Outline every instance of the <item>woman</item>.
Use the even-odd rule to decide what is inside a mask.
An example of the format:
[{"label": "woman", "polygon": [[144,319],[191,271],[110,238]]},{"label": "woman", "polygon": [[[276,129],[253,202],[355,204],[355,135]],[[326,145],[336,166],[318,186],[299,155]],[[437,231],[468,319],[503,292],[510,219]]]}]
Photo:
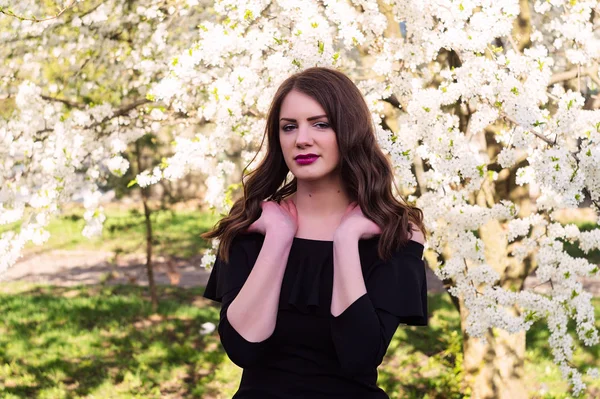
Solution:
[{"label": "woman", "polygon": [[[234,204],[229,215],[220,221],[214,231],[203,234],[203,238],[220,238],[219,251],[203,297],[222,302],[218,331],[223,347],[232,361],[244,369],[236,399],[297,398],[359,398],[364,399],[389,398],[377,384],[377,369],[399,324],[428,325],[427,292],[423,255],[425,230],[421,210],[399,202],[392,194],[393,175],[390,163],[376,143],[374,126],[367,106],[359,90],[347,76],[333,69],[314,67],[292,75],[278,88],[267,117],[268,152],[259,166],[250,173],[244,187],[244,196]],[[287,182],[289,171],[294,178]]]}]

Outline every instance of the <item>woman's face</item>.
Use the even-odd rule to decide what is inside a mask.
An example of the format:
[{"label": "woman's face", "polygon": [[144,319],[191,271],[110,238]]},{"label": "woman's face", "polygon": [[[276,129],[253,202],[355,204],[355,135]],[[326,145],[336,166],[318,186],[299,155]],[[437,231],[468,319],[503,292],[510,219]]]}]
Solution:
[{"label": "woman's face", "polygon": [[[283,100],[280,111],[279,130],[279,139],[285,161],[292,174],[299,180],[317,180],[334,172],[339,162],[339,154],[336,134],[330,124],[325,112],[318,102],[309,96],[293,89]],[[311,163],[300,163],[295,159],[297,155],[314,154],[318,157]]]}]

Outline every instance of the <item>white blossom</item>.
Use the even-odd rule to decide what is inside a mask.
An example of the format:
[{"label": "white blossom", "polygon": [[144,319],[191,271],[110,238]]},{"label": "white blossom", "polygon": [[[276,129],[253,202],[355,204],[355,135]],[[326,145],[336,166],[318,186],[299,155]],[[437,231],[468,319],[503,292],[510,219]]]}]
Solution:
[{"label": "white blossom", "polygon": [[[600,111],[584,109],[586,97],[595,89],[589,76],[572,79],[581,88],[567,90],[553,79],[573,66],[583,69],[600,62],[600,39],[592,23],[597,1],[536,0],[531,11],[531,44],[521,51],[511,43],[513,25],[520,10],[518,0],[482,1],[412,0],[386,3],[391,9],[386,16],[374,1],[219,1],[212,7],[218,18],[203,20],[196,0],[175,0],[163,9],[151,0],[136,2],[136,8],[127,13],[120,4],[108,0],[84,16],[72,18],[69,27],[81,31],[76,40],[64,40],[47,28],[57,21],[35,23],[16,21],[0,34],[8,53],[21,36],[42,37],[44,42],[34,51],[14,51],[23,58],[7,57],[0,75],[16,81],[11,88],[16,112],[0,124],[0,224],[23,221],[22,229],[0,235],[0,272],[15,263],[27,242],[41,243],[47,239],[46,223],[65,201],[82,199],[86,208],[84,236],[100,235],[104,219],[98,188],[110,172],[121,176],[129,167],[124,155],[128,145],[148,133],[159,134],[166,127],[174,134],[172,154],[159,165],[138,173],[135,179],[140,188],[195,171],[205,175],[205,202],[216,212],[227,212],[232,203],[224,196],[237,166],[226,154],[231,147],[241,148],[241,162],[255,168],[266,150],[259,147],[265,128],[265,117],[277,87],[288,75],[314,65],[337,68],[348,74],[363,94],[376,126],[375,139],[390,160],[399,186],[424,211],[428,249],[444,258],[435,273],[456,282],[449,294],[462,297],[469,311],[464,330],[473,338],[481,338],[493,326],[511,332],[528,330],[536,317],[547,322],[553,358],[575,393],[585,389],[580,372],[570,367],[575,337],[588,346],[599,342],[589,295],[576,278],[598,274],[598,266],[566,254],[563,241],[569,241],[586,253],[600,247],[600,229],[588,231],[546,220],[557,210],[578,207],[585,198],[600,202]],[[553,283],[546,297],[527,290],[515,292],[497,287],[499,276],[477,231],[492,220],[503,226],[497,240],[508,243],[508,256],[519,262],[535,255],[539,280]],[[107,90],[80,65],[90,48],[102,56],[94,72],[130,79],[119,88],[123,103],[116,105],[113,100],[88,105],[74,101]],[[509,171],[533,200],[532,215],[520,217],[519,205],[506,200],[484,204]],[[40,72],[57,59],[63,71],[80,71],[75,84],[50,80]],[[137,27],[129,51],[116,45],[118,40],[98,40],[121,29],[125,24]],[[15,12],[35,13],[39,6],[28,1],[15,3]],[[202,259],[203,268],[215,263],[218,239]],[[387,37],[390,15],[401,25],[401,36]],[[396,115],[384,129],[382,114],[394,103]],[[574,336],[565,329],[570,318],[577,324]],[[424,164],[423,173],[415,175],[413,165],[416,160]],[[71,100],[78,106],[69,107],[48,97]],[[513,316],[505,307],[519,306],[522,316]],[[443,59],[452,50],[453,68]],[[139,104],[124,114],[123,105]],[[598,369],[588,369],[588,375],[597,378]],[[25,221],[27,206],[35,215]],[[184,16],[195,24],[183,27]],[[213,332],[207,324],[200,333]],[[494,152],[488,140],[493,133]]]}]

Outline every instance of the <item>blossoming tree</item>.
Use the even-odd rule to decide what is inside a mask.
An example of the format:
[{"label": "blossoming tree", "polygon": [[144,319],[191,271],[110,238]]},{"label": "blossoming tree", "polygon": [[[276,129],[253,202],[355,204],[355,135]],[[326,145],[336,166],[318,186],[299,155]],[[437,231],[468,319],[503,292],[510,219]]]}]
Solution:
[{"label": "blossoming tree", "polygon": [[[169,61],[196,38],[198,23],[206,17],[205,10],[193,1],[138,0],[125,2],[114,0],[96,2],[69,0],[57,4],[59,13],[54,4],[41,5],[34,0],[13,2],[11,7],[0,1],[0,75],[2,83],[0,94],[0,193],[0,225],[22,221],[19,231],[10,231],[0,236],[0,272],[15,263],[27,242],[42,243],[48,238],[47,226],[50,216],[56,213],[64,202],[82,198],[86,209],[84,235],[90,237],[101,232],[104,217],[97,185],[104,183],[109,172],[121,177],[128,170],[129,163],[122,155],[128,144],[145,135],[153,135],[171,124],[171,110],[146,98],[148,88],[168,73]],[[143,174],[137,179],[146,186]]]},{"label": "blossoming tree", "polygon": [[[576,207],[586,199],[600,211],[600,113],[599,106],[600,10],[598,1],[582,0],[516,1],[465,0],[239,1],[216,1],[212,14],[193,31],[198,37],[185,36],[172,44],[143,27],[130,48],[139,55],[127,58],[130,67],[140,71],[141,101],[162,101],[172,113],[147,121],[119,102],[76,110],[61,118],[61,104],[44,97],[40,87],[22,83],[16,97],[18,114],[0,126],[0,151],[5,151],[1,165],[0,222],[22,219],[26,204],[37,211],[19,233],[5,234],[0,240],[0,255],[5,267],[14,262],[25,240],[43,240],[46,215],[68,199],[73,187],[96,187],[100,161],[117,174],[128,166],[118,154],[124,143],[138,138],[150,126],[174,119],[183,127],[209,122],[215,124],[212,133],[178,137],[173,144],[174,156],[135,179],[140,186],[180,177],[192,169],[206,172],[207,203],[220,212],[228,211],[228,181],[235,164],[225,155],[234,142],[242,146],[242,162],[252,165],[264,132],[264,117],[278,83],[301,68],[317,65],[339,68],[355,79],[372,110],[380,146],[390,155],[400,187],[424,212],[430,235],[427,239],[430,265],[445,282],[461,313],[466,369],[475,397],[525,397],[522,381],[526,330],[537,320],[547,323],[553,358],[576,395],[586,390],[582,372],[598,379],[598,368],[579,369],[572,364],[573,338],[567,331],[567,321],[575,320],[577,338],[587,346],[599,343],[590,293],[584,291],[577,277],[598,275],[599,268],[583,258],[573,258],[563,250],[563,239],[578,245],[585,252],[600,248],[600,229],[582,233],[575,225],[563,226],[555,220],[556,210]],[[545,295],[523,288],[523,281],[532,272],[551,286]],[[86,233],[100,229],[103,218],[91,199]],[[192,12],[195,1],[168,1],[175,10],[170,15]],[[151,20],[160,11],[163,3],[148,1],[142,14]],[[72,18],[65,26],[86,26],[82,18]],[[78,166],[86,164],[88,179],[78,178]],[[211,266],[216,256],[207,252],[202,264]],[[125,116],[130,126],[107,122]],[[105,11],[117,6],[117,1],[107,1]],[[85,16],[99,19],[98,8]],[[135,23],[139,10],[126,17]]]}]

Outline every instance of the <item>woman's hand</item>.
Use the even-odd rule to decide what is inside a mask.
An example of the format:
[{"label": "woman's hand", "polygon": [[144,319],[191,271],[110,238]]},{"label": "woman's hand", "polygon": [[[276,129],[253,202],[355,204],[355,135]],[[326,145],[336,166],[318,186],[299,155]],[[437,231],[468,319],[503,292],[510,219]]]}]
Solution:
[{"label": "woman's hand", "polygon": [[351,202],[348,206],[336,230],[335,235],[337,237],[351,237],[359,239],[368,239],[373,237],[376,235],[381,234],[382,230],[377,224],[365,216],[357,202]]},{"label": "woman's hand", "polygon": [[250,225],[245,231],[248,232],[259,232],[264,235],[271,232],[277,235],[289,235],[294,238],[298,228],[298,217],[297,210],[294,203],[291,199],[285,199],[279,204],[274,201],[261,201],[262,212],[259,218]]}]

